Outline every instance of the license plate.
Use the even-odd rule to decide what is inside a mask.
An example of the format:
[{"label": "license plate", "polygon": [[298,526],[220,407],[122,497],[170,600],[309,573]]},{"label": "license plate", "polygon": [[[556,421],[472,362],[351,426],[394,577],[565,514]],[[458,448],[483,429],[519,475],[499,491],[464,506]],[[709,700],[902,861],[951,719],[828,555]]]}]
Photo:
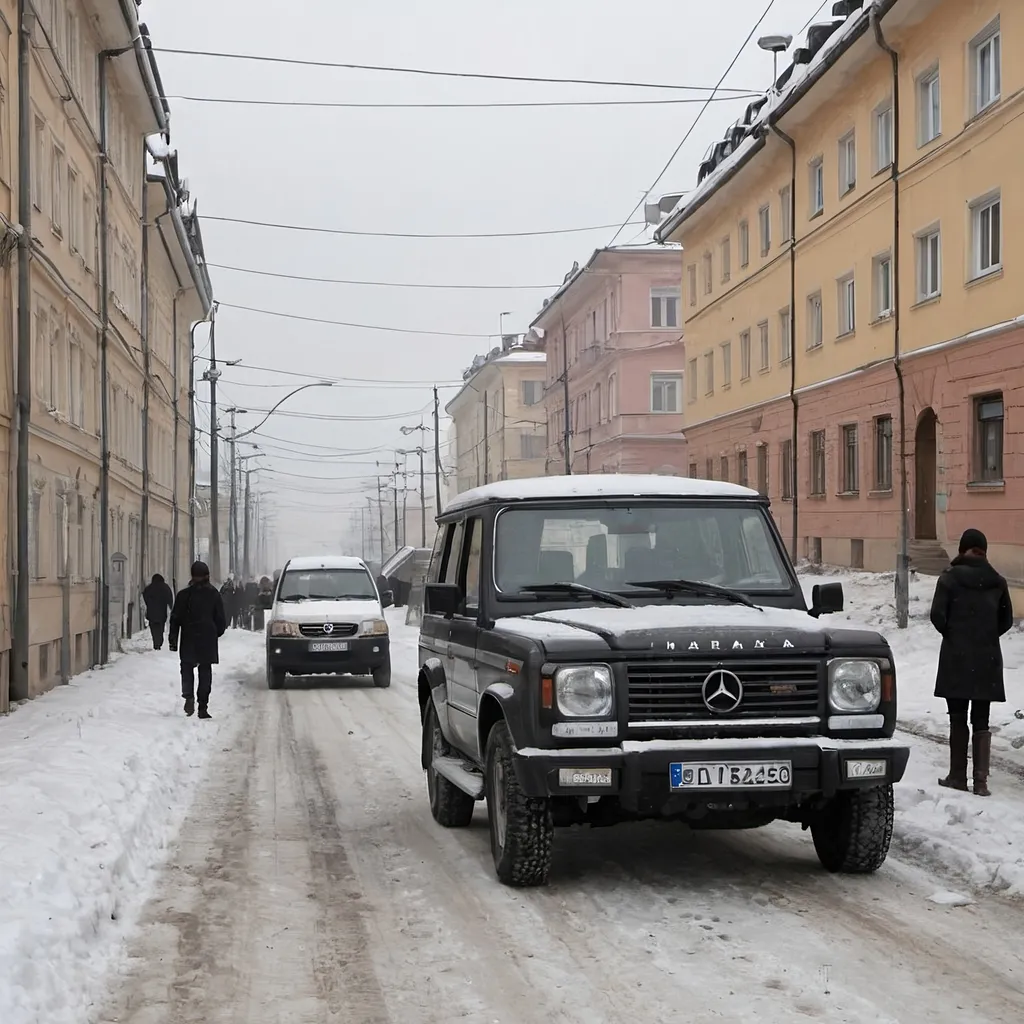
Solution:
[{"label": "license plate", "polygon": [[564,768],[559,770],[559,785],[565,787],[612,786],[612,768]]},{"label": "license plate", "polygon": [[742,762],[738,763],[696,762],[672,763],[669,768],[671,790],[763,789],[788,790],[792,785],[792,764],[788,761]]},{"label": "license plate", "polygon": [[349,647],[348,642],[338,641],[324,641],[320,642],[309,642],[309,652],[314,653],[342,652],[348,651]]}]

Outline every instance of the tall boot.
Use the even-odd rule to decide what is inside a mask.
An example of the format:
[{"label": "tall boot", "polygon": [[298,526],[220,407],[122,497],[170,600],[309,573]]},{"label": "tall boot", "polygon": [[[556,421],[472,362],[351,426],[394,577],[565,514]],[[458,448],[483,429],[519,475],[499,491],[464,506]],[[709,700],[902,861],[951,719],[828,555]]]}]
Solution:
[{"label": "tall boot", "polygon": [[973,791],[975,795],[986,797],[991,795],[987,784],[990,768],[991,740],[991,732],[987,730],[975,730],[973,736]]},{"label": "tall boot", "polygon": [[[940,786],[964,792],[968,791],[967,774],[968,747],[970,734],[967,714],[950,715],[949,743],[950,757],[950,770],[947,776],[938,780]],[[977,758],[977,745],[974,753]]]}]

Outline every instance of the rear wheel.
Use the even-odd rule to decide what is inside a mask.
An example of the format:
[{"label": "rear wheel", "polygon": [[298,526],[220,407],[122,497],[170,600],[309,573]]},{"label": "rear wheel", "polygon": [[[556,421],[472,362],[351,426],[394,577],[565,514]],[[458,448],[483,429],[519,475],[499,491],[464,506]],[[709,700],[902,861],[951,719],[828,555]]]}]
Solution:
[{"label": "rear wheel", "polygon": [[286,672],[282,669],[278,669],[272,666],[268,659],[266,669],[266,673],[268,688],[272,690],[281,689],[284,685]]},{"label": "rear wheel", "polygon": [[892,838],[894,817],[894,801],[893,786],[885,786],[840,792],[831,800],[810,827],[816,852],[822,865],[829,871],[835,873],[865,874],[877,871],[886,859]]},{"label": "rear wheel", "polygon": [[432,816],[436,822],[446,828],[463,828],[470,824],[474,810],[475,800],[437,772],[432,766],[433,758],[451,756],[452,752],[442,734],[433,701],[428,700],[423,723],[423,749],[426,766],[428,794]]}]

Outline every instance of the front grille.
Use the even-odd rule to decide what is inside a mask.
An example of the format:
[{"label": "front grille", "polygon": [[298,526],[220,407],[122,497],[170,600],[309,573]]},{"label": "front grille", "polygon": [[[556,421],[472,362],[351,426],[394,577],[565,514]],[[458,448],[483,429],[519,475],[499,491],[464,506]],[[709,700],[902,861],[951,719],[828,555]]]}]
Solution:
[{"label": "front grille", "polygon": [[[812,662],[743,661],[699,662],[653,660],[627,664],[630,723],[665,723],[698,719],[734,720],[780,716],[794,717],[816,715],[820,710],[819,666]],[[743,684],[743,699],[735,710],[725,714],[711,710],[705,704],[702,693],[705,679],[716,669],[725,669],[735,674]]]},{"label": "front grille", "polygon": [[342,638],[354,636],[358,631],[358,624],[352,623],[331,623],[333,628],[329,631],[325,630],[324,624],[303,624],[299,626],[302,636],[316,638]]}]

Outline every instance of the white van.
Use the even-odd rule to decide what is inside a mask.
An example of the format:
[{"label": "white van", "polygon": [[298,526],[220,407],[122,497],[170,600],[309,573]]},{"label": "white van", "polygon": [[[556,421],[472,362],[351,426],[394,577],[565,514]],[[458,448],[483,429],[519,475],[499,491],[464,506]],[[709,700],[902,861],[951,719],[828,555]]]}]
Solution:
[{"label": "white van", "polygon": [[267,595],[262,603],[271,611],[266,631],[267,681],[270,689],[281,689],[287,674],[302,676],[321,674],[372,675],[375,687],[390,687],[391,670],[388,626],[382,610],[394,602],[390,591],[380,592],[365,563],[359,558],[347,556],[311,556],[291,559],[285,564],[272,595]]}]

